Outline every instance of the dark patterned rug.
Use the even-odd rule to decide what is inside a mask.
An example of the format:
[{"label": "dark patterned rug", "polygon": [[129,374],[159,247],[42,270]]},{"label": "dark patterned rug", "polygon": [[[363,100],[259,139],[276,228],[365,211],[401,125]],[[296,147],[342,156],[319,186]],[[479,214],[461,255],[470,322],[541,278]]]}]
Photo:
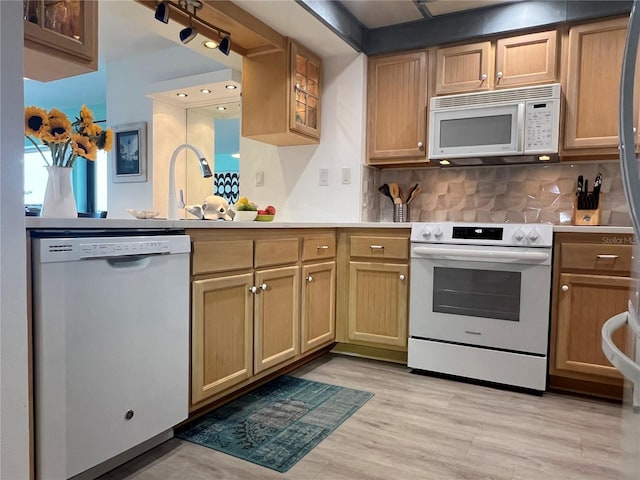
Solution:
[{"label": "dark patterned rug", "polygon": [[176,433],[176,437],[217,450],[280,472],[286,472],[372,397],[371,393],[284,375],[181,427]]}]

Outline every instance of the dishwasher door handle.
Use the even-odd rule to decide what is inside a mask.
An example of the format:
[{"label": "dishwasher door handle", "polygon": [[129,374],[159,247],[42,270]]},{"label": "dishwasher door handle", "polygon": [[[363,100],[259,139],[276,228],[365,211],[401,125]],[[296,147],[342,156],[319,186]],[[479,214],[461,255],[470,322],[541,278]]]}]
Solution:
[{"label": "dishwasher door handle", "polygon": [[153,256],[169,255],[171,252],[158,252],[156,253],[135,254],[127,255],[121,255],[89,256],[80,258],[82,261],[95,260],[106,260],[112,263],[118,263],[131,262]]}]

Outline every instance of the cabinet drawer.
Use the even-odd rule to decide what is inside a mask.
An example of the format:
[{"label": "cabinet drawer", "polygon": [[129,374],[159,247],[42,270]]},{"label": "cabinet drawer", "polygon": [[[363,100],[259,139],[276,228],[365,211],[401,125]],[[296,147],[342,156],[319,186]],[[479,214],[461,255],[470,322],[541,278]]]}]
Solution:
[{"label": "cabinet drawer", "polygon": [[350,239],[350,257],[365,257],[385,259],[407,259],[409,252],[409,240],[405,237],[385,237],[363,236],[352,236]]},{"label": "cabinet drawer", "polygon": [[576,269],[599,270],[626,272],[630,271],[632,252],[632,245],[615,245],[571,243],[563,243],[561,246],[561,258],[560,265],[562,269]]},{"label": "cabinet drawer", "polygon": [[297,262],[299,257],[299,238],[281,238],[279,239],[267,239],[255,241],[255,267],[262,267],[274,265],[278,265]]},{"label": "cabinet drawer", "polygon": [[210,241],[195,242],[193,248],[193,260],[192,275],[233,270],[253,268],[253,244],[252,240]]},{"label": "cabinet drawer", "polygon": [[336,251],[336,241],[334,236],[320,236],[316,237],[303,237],[303,247],[302,260],[305,261],[318,259],[331,258],[335,257]]}]

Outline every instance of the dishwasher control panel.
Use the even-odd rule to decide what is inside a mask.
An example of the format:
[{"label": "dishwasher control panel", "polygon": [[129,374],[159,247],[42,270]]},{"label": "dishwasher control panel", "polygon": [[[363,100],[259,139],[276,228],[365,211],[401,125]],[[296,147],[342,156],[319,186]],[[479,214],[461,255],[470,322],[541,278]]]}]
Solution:
[{"label": "dishwasher control panel", "polygon": [[50,262],[60,262],[106,258],[171,254],[190,252],[190,237],[186,235],[177,235],[173,236],[142,236],[67,238],[44,238],[40,239],[38,246],[34,251],[36,261],[45,263]]}]

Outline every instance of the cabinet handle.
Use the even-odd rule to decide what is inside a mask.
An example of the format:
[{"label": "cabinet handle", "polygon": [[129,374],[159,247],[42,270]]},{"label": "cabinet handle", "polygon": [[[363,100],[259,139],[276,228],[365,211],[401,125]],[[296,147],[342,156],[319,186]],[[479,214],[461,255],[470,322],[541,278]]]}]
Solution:
[{"label": "cabinet handle", "polygon": [[503,72],[497,72],[497,76],[496,74],[498,81],[503,77]]},{"label": "cabinet handle", "polygon": [[265,291],[266,289],[267,291],[267,285],[266,283],[262,283],[260,286],[261,290]]},{"label": "cabinet handle", "polygon": [[618,258],[618,255],[610,254],[598,254],[596,258],[601,259],[614,260]]},{"label": "cabinet handle", "polygon": [[417,143],[417,147],[420,149],[422,149],[424,145],[422,141],[418,141]]},{"label": "cabinet handle", "polygon": [[373,250],[384,250],[384,246],[382,245],[370,245],[370,249]]},{"label": "cabinet handle", "polygon": [[329,246],[327,245],[319,245],[321,246],[317,246],[317,250],[328,250],[329,248]]},{"label": "cabinet handle", "polygon": [[482,74],[481,77],[481,81],[483,81],[487,80],[488,77],[487,74]]},{"label": "cabinet handle", "polygon": [[400,281],[404,281],[405,279],[405,275],[403,274],[402,273],[399,277]]},{"label": "cabinet handle", "polygon": [[257,291],[257,287],[255,286],[253,286],[249,288],[250,292],[255,294]]},{"label": "cabinet handle", "polygon": [[313,277],[310,275],[306,277],[306,281],[308,282],[312,282],[313,281]]},{"label": "cabinet handle", "polygon": [[562,285],[561,289],[562,289],[563,292],[567,292],[569,290],[569,286],[567,285]]}]

